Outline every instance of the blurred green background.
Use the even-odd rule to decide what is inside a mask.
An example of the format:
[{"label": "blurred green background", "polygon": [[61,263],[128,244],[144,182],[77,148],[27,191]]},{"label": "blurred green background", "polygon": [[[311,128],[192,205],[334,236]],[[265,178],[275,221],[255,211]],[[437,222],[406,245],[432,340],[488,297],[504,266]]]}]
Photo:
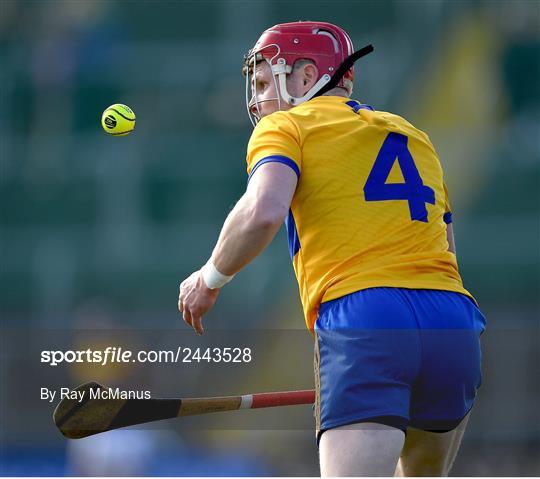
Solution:
[{"label": "blurred green background", "polygon": [[[430,135],[440,155],[449,188],[460,268],[466,286],[476,297],[489,320],[484,359],[486,377],[455,473],[469,475],[527,475],[540,473],[539,299],[540,283],[540,5],[537,1],[249,1],[179,1],[1,0],[0,5],[1,316],[4,328],[28,328],[28,334],[39,334],[39,328],[115,327],[138,328],[184,328],[176,310],[178,283],[208,259],[224,218],[246,187],[245,148],[252,129],[245,110],[241,61],[263,30],[276,23],[307,19],[333,22],[347,29],[357,48],[373,42],[376,52],[357,64],[354,97],[379,109],[401,114]],[[131,474],[317,475],[316,450],[311,432],[216,432],[199,434],[190,444],[198,452],[172,454],[170,470],[152,469],[148,462]],[[209,328],[303,328],[303,318],[283,230],[266,252],[225,288],[206,322]],[[61,438],[46,450],[42,436],[16,442],[3,434],[2,472],[28,474],[101,473],[90,467],[82,468]],[[107,106],[115,102],[128,104],[137,114],[136,131],[128,137],[109,137],[101,130],[100,115]],[[230,464],[247,464],[243,470],[219,463],[224,437],[229,446],[246,454]],[[272,362],[261,373],[261,387],[272,390]],[[194,464],[213,462],[217,467],[198,470]],[[100,471],[115,476],[122,468]],[[104,450],[117,447],[113,441]]]}]

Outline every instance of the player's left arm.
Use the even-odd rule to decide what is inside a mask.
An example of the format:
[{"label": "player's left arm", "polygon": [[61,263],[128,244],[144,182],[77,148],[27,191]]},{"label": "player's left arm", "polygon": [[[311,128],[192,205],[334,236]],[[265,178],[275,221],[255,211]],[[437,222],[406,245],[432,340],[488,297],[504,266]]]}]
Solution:
[{"label": "player's left arm", "polygon": [[[273,239],[288,213],[298,180],[297,174],[288,166],[278,162],[269,162],[259,167],[251,177],[245,193],[227,217],[209,262],[204,268],[213,267],[216,275],[233,276],[263,251]],[[214,305],[220,290],[219,288],[210,289],[204,281],[202,267],[181,283],[178,303],[178,307],[185,321],[199,333],[203,335],[202,318]]]}]

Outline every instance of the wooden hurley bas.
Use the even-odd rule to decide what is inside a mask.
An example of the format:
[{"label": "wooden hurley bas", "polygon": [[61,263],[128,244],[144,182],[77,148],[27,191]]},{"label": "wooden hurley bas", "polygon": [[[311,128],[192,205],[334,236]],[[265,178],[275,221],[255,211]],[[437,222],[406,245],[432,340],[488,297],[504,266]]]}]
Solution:
[{"label": "wooden hurley bas", "polygon": [[109,389],[95,382],[90,382],[79,386],[75,389],[83,399],[62,399],[53,413],[53,418],[56,425],[65,437],[72,439],[77,439],[124,427],[178,417],[242,409],[249,409],[308,404],[313,404],[315,397],[315,390],[306,390],[251,394],[238,396],[199,398],[129,399],[97,399],[103,395],[108,395]]}]

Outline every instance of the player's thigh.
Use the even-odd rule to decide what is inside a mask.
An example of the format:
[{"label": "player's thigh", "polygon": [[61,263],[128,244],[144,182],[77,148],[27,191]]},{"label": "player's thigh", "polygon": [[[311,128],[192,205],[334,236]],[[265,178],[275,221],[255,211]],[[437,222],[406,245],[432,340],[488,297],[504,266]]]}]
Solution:
[{"label": "player's thigh", "polygon": [[405,442],[396,471],[396,476],[447,476],[453,464],[460,446],[468,421],[470,413],[469,412],[456,428],[451,431],[442,433],[436,432],[425,431],[413,428],[408,428]]},{"label": "player's thigh", "polygon": [[322,434],[319,445],[319,450],[321,473],[323,477],[358,477],[371,476],[388,477],[393,474],[404,442],[404,434],[402,430],[381,424],[368,422],[352,424],[327,430]]}]

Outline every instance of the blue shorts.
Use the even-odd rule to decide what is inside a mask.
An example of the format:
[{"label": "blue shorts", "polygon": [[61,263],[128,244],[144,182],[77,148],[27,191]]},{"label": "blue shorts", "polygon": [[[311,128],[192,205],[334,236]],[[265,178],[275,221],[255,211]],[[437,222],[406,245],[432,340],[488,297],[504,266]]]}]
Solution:
[{"label": "blue shorts", "polygon": [[344,425],[360,422],[372,422],[384,424],[404,430],[409,426],[425,430],[444,432],[455,428],[472,407],[476,392],[481,383],[481,354],[479,337],[485,328],[485,318],[471,299],[459,293],[445,291],[392,288],[370,288],[321,304],[315,327],[315,369],[316,395],[315,413],[318,439],[325,430]]}]

